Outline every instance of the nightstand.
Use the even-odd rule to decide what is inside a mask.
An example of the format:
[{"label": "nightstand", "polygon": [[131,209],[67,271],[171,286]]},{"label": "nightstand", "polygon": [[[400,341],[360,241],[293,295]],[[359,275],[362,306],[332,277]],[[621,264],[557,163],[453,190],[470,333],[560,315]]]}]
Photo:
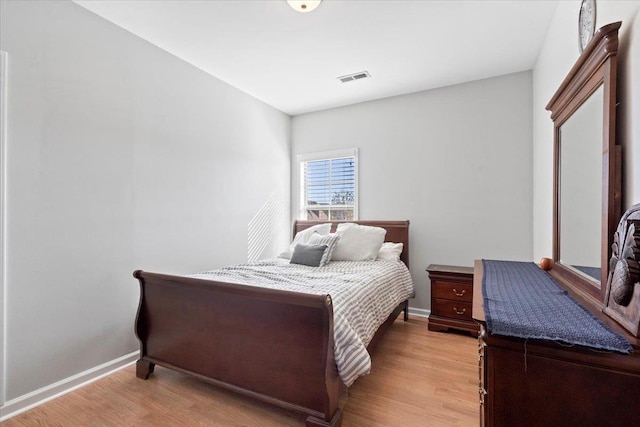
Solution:
[{"label": "nightstand", "polygon": [[470,332],[476,336],[479,330],[479,324],[472,319],[473,283],[473,267],[465,267],[431,264],[426,268],[431,282],[431,311],[429,316],[428,329],[432,331],[442,331],[452,328]]}]

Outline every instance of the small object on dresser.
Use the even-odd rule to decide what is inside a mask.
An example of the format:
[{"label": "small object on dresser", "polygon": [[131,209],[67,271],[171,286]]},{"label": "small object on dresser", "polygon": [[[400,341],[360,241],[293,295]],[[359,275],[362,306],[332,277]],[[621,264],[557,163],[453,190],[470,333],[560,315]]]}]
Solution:
[{"label": "small object on dresser", "polygon": [[539,265],[542,270],[547,271],[551,270],[551,269],[553,265],[553,260],[550,258],[542,258]]},{"label": "small object on dresser", "polygon": [[451,328],[470,332],[475,336],[479,330],[479,326],[472,317],[473,283],[473,268],[432,264],[426,268],[431,282],[431,311],[429,317],[428,330],[433,331],[443,331]]}]

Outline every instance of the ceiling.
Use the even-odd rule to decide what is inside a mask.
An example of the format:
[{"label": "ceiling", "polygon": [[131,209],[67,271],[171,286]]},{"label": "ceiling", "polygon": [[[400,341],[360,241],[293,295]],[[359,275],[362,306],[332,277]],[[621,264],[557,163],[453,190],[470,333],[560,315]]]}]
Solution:
[{"label": "ceiling", "polygon": [[[324,0],[314,12],[300,13],[290,8],[285,0],[155,0],[139,0],[101,1],[73,0],[78,4],[237,88],[290,115],[294,115],[532,69],[559,0],[436,1],[428,0]],[[372,77],[343,84],[336,77],[367,70]]]}]

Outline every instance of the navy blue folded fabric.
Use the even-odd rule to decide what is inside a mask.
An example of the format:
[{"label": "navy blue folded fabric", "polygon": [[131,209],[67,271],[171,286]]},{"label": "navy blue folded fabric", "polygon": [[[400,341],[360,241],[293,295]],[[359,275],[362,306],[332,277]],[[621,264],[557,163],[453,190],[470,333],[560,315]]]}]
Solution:
[{"label": "navy blue folded fabric", "polygon": [[614,332],[570,296],[564,289],[559,286],[547,272],[530,262],[482,260],[484,271],[482,286],[485,314],[488,330],[495,335],[503,335],[529,339],[540,339],[557,341],[568,344],[626,353],[632,352],[632,346],[624,337]]}]

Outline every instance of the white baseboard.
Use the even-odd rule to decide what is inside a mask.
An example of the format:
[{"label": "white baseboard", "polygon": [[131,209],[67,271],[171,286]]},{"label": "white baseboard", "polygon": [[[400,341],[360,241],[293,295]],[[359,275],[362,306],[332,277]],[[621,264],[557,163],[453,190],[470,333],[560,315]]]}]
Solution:
[{"label": "white baseboard", "polygon": [[0,422],[4,421],[10,418],[81,387],[104,377],[133,364],[139,357],[139,350],[90,369],[42,388],[6,402],[0,409]]},{"label": "white baseboard", "polygon": [[419,317],[428,317],[430,314],[430,310],[428,309],[415,308],[409,307],[409,314],[412,315]]}]

